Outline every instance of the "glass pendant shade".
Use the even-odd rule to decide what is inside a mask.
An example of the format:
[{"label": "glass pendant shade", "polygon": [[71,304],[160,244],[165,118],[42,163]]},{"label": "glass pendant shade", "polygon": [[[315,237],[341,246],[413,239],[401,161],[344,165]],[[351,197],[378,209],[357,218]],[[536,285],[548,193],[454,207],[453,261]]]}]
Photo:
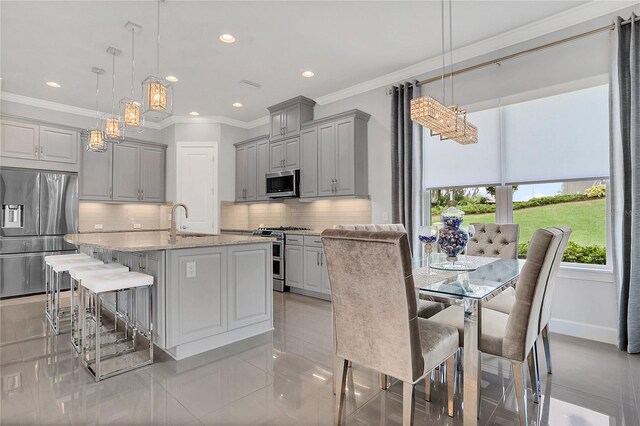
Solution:
[{"label": "glass pendant shade", "polygon": [[81,137],[82,141],[85,146],[87,151],[96,152],[103,152],[107,151],[108,147],[108,143],[105,139],[104,133],[102,129],[88,129],[81,132]]},{"label": "glass pendant shade", "polygon": [[410,110],[411,120],[431,130],[432,134],[436,134],[440,135],[444,133],[450,133],[455,131],[458,117],[456,111],[444,105],[430,96],[425,96],[410,100]]},{"label": "glass pendant shade", "polygon": [[141,114],[142,107],[139,101],[129,98],[125,98],[120,101],[120,115],[121,119],[120,126],[121,131],[132,133],[139,133],[143,131],[144,118]]},{"label": "glass pendant shade", "polygon": [[456,118],[455,125],[452,131],[439,133],[441,140],[445,140],[450,139],[456,142],[464,145],[477,143],[478,139],[478,132],[477,127],[467,121],[466,110],[458,110],[457,106],[451,106],[451,110],[456,112]]},{"label": "glass pendant shade", "polygon": [[173,113],[173,85],[159,78],[150,76],[143,81],[143,96],[144,102],[142,114],[148,119],[152,121],[160,121],[172,115]]},{"label": "glass pendant shade", "polygon": [[105,138],[107,142],[115,143],[119,143],[123,141],[124,137],[123,132],[120,127],[120,121],[118,117],[110,117],[105,120],[105,128],[104,132],[105,134]]}]

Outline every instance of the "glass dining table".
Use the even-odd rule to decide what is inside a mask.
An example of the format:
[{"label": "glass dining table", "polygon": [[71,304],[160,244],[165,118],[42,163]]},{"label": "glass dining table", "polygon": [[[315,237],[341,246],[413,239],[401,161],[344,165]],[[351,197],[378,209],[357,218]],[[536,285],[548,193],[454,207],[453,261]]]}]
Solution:
[{"label": "glass dining table", "polygon": [[516,283],[525,260],[470,256],[461,256],[460,261],[467,265],[473,265],[472,271],[437,270],[429,267],[426,257],[414,258],[412,266],[415,287],[421,299],[432,301],[460,305],[464,308],[463,404],[464,402],[463,421],[464,426],[475,426],[478,422],[481,372],[481,358],[479,349],[482,314],[482,304]]}]

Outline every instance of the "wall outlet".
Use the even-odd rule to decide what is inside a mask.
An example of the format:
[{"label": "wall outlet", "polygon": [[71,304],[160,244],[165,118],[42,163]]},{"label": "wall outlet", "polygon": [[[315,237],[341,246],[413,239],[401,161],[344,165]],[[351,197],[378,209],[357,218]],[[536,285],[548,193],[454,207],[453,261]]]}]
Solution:
[{"label": "wall outlet", "polygon": [[103,225],[101,224],[94,224],[94,229],[97,230],[101,230],[103,229]]},{"label": "wall outlet", "polygon": [[139,229],[141,228],[141,224],[138,224],[134,223],[133,226],[134,229]]},{"label": "wall outlet", "polygon": [[187,262],[186,265],[186,278],[195,278],[197,274],[196,267],[196,262]]}]

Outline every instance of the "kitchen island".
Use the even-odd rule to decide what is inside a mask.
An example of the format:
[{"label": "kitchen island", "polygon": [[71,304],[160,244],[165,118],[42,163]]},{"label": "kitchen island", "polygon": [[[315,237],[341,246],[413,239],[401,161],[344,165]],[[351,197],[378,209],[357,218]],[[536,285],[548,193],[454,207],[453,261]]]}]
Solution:
[{"label": "kitchen island", "polygon": [[[179,234],[175,243],[170,243],[169,232],[165,231],[70,234],[65,236],[66,241],[79,247],[81,251],[107,262],[118,262],[133,270],[153,275],[155,279],[153,289],[154,335],[155,344],[175,359],[181,359],[243,339],[272,330],[272,265],[271,258],[272,242],[270,238],[245,236],[219,235]],[[104,304],[109,309],[115,309],[115,302]]]}]

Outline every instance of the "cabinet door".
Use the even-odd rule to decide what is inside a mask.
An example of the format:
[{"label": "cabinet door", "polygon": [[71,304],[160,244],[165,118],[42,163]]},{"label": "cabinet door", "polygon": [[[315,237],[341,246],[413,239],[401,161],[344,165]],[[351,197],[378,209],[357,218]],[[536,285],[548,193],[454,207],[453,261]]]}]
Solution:
[{"label": "cabinet door", "polygon": [[163,202],[165,199],[165,149],[143,145],[141,149],[141,199],[148,202]]},{"label": "cabinet door", "polygon": [[236,180],[235,185],[235,197],[236,201],[244,201],[246,185],[245,178],[246,180],[246,146],[236,147],[236,163],[235,176]]},{"label": "cabinet door", "polygon": [[304,289],[309,291],[322,292],[322,268],[320,264],[320,257],[322,250],[321,248],[313,247],[308,247],[304,246]]},{"label": "cabinet door", "polygon": [[79,180],[79,198],[82,200],[112,200],[112,194],[113,146],[109,146],[107,152],[92,152],[84,150],[81,151],[81,164]]},{"label": "cabinet door", "polygon": [[283,170],[284,164],[284,146],[283,142],[269,143],[270,168],[271,172],[275,172]]},{"label": "cabinet door", "polygon": [[297,104],[287,108],[283,111],[285,132],[285,137],[294,136],[300,134],[300,105]]},{"label": "cabinet door", "polygon": [[337,195],[355,195],[355,173],[354,142],[354,124],[353,119],[349,119],[336,122],[336,181],[337,179],[336,191]]},{"label": "cabinet door", "polygon": [[226,247],[214,248],[209,247],[200,249],[167,250],[167,260],[170,272],[168,276],[170,284],[166,288],[166,339],[166,347],[172,347],[221,333],[227,330],[227,251]]},{"label": "cabinet door", "polygon": [[73,164],[77,164],[78,144],[78,133],[74,131],[66,130],[43,126],[40,126],[39,130],[40,140],[40,159],[42,160],[66,163]]},{"label": "cabinet door", "polygon": [[284,118],[282,110],[270,113],[270,140],[275,140],[283,138]]},{"label": "cabinet door", "polygon": [[322,293],[328,294],[330,295],[331,294],[328,274],[328,270],[325,257],[324,258],[324,253],[325,252],[321,251],[320,258],[321,262],[322,274]]},{"label": "cabinet door", "polygon": [[228,297],[227,301],[228,311],[228,331],[271,319],[272,281],[270,244],[246,246],[228,246]]},{"label": "cabinet door", "polygon": [[38,159],[39,137],[38,126],[29,124],[3,120],[0,124],[0,156],[15,158],[30,159]]},{"label": "cabinet door", "polygon": [[284,169],[289,170],[294,170],[300,168],[300,141],[298,137],[290,139],[283,142],[284,146],[284,154],[283,159]]},{"label": "cabinet door", "polygon": [[336,176],[336,157],[335,128],[334,122],[318,126],[318,196],[329,196],[334,195],[334,180]]},{"label": "cabinet door", "polygon": [[113,162],[114,166],[113,177],[113,200],[120,201],[139,201],[140,195],[140,146],[135,144],[124,143],[113,146]]},{"label": "cabinet door", "polygon": [[246,147],[245,164],[246,171],[245,176],[245,189],[246,187],[245,197],[246,201],[255,201],[257,197],[257,146],[254,142]]},{"label": "cabinet door", "polygon": [[263,141],[259,141],[256,145],[257,153],[257,193],[256,200],[266,200],[270,199],[266,196],[266,174],[269,173],[270,164],[269,163],[269,143],[267,139]]},{"label": "cabinet door", "polygon": [[302,130],[300,140],[300,180],[300,197],[318,197],[318,138],[317,127],[310,128]]},{"label": "cabinet door", "polygon": [[303,273],[304,269],[303,250],[303,246],[292,246],[286,246],[285,251],[286,260],[285,276],[286,285],[298,288],[304,288],[303,282],[304,278]]}]

